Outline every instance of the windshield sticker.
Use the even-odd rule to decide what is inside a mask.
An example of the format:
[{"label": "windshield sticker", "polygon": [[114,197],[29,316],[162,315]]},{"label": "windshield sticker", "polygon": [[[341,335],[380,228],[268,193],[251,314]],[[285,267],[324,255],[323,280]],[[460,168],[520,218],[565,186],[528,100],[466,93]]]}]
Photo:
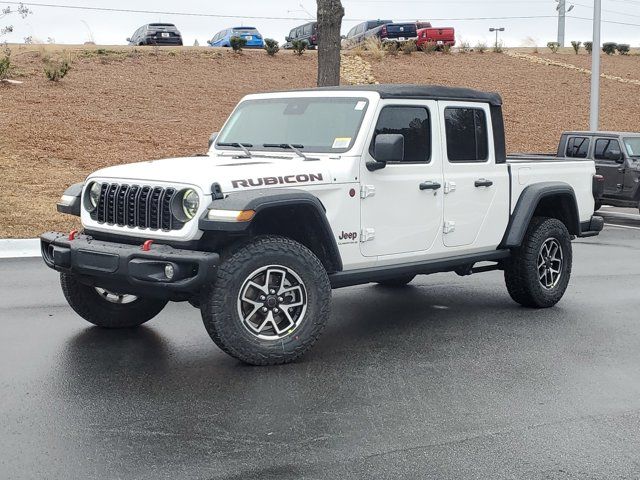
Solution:
[{"label": "windshield sticker", "polygon": [[351,137],[336,137],[334,140],[332,147],[334,149],[341,149],[348,148],[351,142]]},{"label": "windshield sticker", "polygon": [[361,111],[365,108],[366,104],[366,102],[364,101],[358,101],[356,105],[355,106],[355,110],[357,111]]}]

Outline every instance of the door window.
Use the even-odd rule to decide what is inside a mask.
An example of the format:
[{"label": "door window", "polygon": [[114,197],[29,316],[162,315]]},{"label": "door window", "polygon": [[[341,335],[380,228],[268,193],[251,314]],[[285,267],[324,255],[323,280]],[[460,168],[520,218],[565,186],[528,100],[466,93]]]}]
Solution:
[{"label": "door window", "polygon": [[447,107],[444,112],[447,147],[448,158],[450,162],[485,162],[488,158],[488,139],[486,115],[484,110],[478,108],[458,107]]},{"label": "door window", "polygon": [[404,138],[404,157],[401,161],[407,163],[415,163],[419,162],[428,163],[431,157],[431,123],[428,109],[424,107],[394,106],[387,106],[382,109],[379,115],[376,127],[370,148],[370,154],[374,157],[374,146],[377,135],[382,134],[401,134]]},{"label": "door window", "polygon": [[566,152],[565,155],[572,158],[587,158],[589,147],[590,142],[588,137],[570,137],[567,142]]},{"label": "door window", "polygon": [[611,156],[612,152],[619,154],[621,150],[617,139],[598,139],[595,144],[594,158],[598,160],[611,160]]}]

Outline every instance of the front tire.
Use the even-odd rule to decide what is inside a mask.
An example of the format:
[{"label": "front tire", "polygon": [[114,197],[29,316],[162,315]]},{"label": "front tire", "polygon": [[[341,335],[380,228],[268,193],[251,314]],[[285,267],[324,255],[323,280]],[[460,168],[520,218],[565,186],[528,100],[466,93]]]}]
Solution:
[{"label": "front tire", "polygon": [[104,289],[83,284],[72,274],[60,273],[60,282],[65,298],[74,311],[87,321],[97,326],[105,328],[131,328],[139,326],[157,316],[166,305],[167,301],[158,299],[139,297],[133,295],[114,293]]},{"label": "front tire", "polygon": [[272,365],[292,362],[305,353],[316,341],[328,321],[330,309],[331,289],[327,273],[319,259],[306,247],[290,239],[276,236],[262,236],[237,249],[220,265],[215,283],[204,292],[201,301],[201,311],[205,328],[216,345],[228,354],[246,363],[254,365]]},{"label": "front tire", "polygon": [[565,225],[557,219],[544,217],[534,217],[529,225],[521,246],[512,251],[512,256],[505,262],[505,282],[509,293],[513,300],[526,307],[539,308],[547,308],[553,306],[561,299],[565,292],[569,282],[572,266],[572,249],[570,235]]}]

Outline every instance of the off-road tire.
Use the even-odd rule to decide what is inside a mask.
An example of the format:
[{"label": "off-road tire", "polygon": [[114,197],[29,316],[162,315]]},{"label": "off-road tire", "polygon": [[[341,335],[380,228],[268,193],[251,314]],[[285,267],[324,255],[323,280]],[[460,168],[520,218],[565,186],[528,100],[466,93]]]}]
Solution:
[{"label": "off-road tire", "polygon": [[602,205],[603,204],[599,201],[596,201],[594,205],[594,212],[595,212],[601,209]]},{"label": "off-road tire", "polygon": [[415,275],[404,275],[406,276],[396,277],[396,278],[379,281],[377,282],[380,286],[392,288],[400,288],[408,285],[415,277]]},{"label": "off-road tire", "polygon": [[60,273],[60,281],[62,290],[67,301],[74,311],[84,319],[97,326],[105,328],[131,328],[139,326],[153,318],[161,312],[168,301],[158,299],[138,297],[130,303],[122,304],[112,303],[101,296],[94,287],[80,283],[73,274]]},{"label": "off-road tire", "polygon": [[[307,248],[299,243],[287,238],[269,235],[260,236],[232,251],[223,261],[218,270],[215,282],[203,291],[201,302],[201,313],[205,328],[216,345],[228,354],[246,363],[253,365],[272,365],[289,363],[303,355],[316,341],[327,323],[330,312],[331,288],[327,273],[319,259]],[[306,289],[306,311],[300,324],[291,332],[276,340],[261,338],[249,330],[243,322],[238,311],[238,303],[241,290],[253,272],[270,265],[280,266],[290,269],[300,277]]]},{"label": "off-road tire", "polygon": [[[509,294],[514,301],[526,307],[537,308],[547,308],[556,304],[564,295],[570,279],[572,264],[572,251],[570,235],[565,225],[557,219],[545,217],[534,217],[527,230],[521,246],[512,250],[512,255],[505,263],[504,277]],[[561,245],[563,260],[560,267],[560,277],[557,284],[547,289],[541,284],[538,266],[538,259],[542,246],[550,239],[555,239]]]}]

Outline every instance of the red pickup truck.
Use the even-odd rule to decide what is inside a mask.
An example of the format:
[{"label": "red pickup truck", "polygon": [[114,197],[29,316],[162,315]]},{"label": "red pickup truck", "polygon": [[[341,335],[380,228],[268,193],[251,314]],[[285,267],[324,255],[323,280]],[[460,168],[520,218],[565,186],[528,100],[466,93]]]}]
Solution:
[{"label": "red pickup truck", "polygon": [[432,27],[422,28],[417,30],[417,38],[416,43],[419,48],[428,43],[432,43],[439,47],[445,46],[454,46],[456,42],[455,39],[455,29],[451,27],[440,28]]}]

